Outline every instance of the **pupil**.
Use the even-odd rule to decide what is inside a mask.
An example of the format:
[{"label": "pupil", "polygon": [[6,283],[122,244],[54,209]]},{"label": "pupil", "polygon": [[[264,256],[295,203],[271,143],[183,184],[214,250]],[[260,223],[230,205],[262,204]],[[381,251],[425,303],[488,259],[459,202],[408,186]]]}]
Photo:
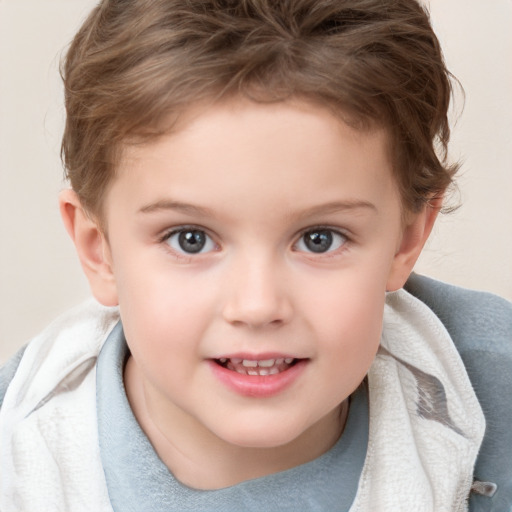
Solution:
[{"label": "pupil", "polygon": [[203,249],[205,245],[206,239],[204,232],[193,230],[195,231],[184,231],[179,234],[179,244],[181,248],[185,251],[189,253],[197,253]]},{"label": "pupil", "polygon": [[309,250],[316,253],[321,253],[326,251],[331,247],[333,240],[332,233],[328,230],[322,230],[320,231],[313,231],[305,234],[304,239],[305,243]]}]

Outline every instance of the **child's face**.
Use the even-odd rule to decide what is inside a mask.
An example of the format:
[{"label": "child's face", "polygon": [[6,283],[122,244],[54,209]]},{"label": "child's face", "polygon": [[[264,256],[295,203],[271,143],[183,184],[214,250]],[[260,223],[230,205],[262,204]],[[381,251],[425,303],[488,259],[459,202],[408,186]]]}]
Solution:
[{"label": "child's face", "polygon": [[337,409],[363,379],[374,357],[380,340],[385,292],[395,284],[403,230],[400,201],[390,165],[385,131],[363,133],[346,126],[325,109],[300,102],[264,105],[239,100],[192,112],[178,132],[147,145],[127,147],[118,174],[106,197],[105,211],[111,264],[126,337],[131,350],[137,383],[144,387],[147,409],[159,426],[170,433],[183,427],[192,435],[246,447],[271,447],[339,433]]}]

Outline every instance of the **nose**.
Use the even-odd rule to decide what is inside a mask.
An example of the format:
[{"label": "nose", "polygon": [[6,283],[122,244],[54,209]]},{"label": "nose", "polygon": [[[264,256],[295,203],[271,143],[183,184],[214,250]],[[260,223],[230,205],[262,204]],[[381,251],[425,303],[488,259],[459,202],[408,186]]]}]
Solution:
[{"label": "nose", "polygon": [[289,322],[293,313],[290,290],[285,276],[282,267],[270,258],[254,257],[243,259],[233,266],[226,283],[227,294],[223,308],[223,317],[228,323],[238,326],[245,326],[251,328],[258,328],[283,325]]}]

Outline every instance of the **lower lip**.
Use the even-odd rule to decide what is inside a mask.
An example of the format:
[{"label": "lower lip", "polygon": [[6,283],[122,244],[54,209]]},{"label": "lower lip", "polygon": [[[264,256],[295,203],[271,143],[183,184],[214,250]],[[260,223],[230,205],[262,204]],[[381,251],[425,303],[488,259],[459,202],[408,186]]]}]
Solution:
[{"label": "lower lip", "polygon": [[216,377],[225,385],[230,389],[240,395],[259,398],[266,398],[274,396],[282,392],[293,384],[293,383],[303,372],[307,364],[307,360],[300,360],[288,369],[278,374],[261,376],[252,376],[241,374],[237,372],[223,367],[213,361],[210,361],[211,368]]}]

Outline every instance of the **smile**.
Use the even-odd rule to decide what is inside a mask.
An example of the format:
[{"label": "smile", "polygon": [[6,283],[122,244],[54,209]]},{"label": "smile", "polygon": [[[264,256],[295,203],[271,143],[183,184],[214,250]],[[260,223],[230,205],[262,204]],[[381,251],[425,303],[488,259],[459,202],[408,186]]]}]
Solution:
[{"label": "smile", "polygon": [[221,358],[216,360],[215,360],[217,364],[229,370],[234,371],[242,375],[257,376],[277,375],[289,369],[298,362],[298,359],[292,358],[281,358],[256,360],[236,358]]},{"label": "smile", "polygon": [[222,357],[208,360],[214,375],[229,389],[239,395],[257,398],[269,398],[283,392],[292,385],[302,375],[309,364],[310,360],[301,358],[265,356],[261,359],[245,357]]}]

